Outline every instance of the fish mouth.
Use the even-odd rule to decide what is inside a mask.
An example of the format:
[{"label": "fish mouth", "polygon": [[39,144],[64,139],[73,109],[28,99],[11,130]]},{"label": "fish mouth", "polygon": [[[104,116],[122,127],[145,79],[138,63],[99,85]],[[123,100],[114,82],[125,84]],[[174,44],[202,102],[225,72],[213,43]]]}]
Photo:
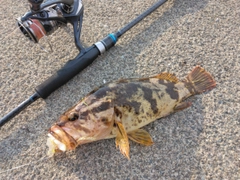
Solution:
[{"label": "fish mouth", "polygon": [[49,148],[48,154],[49,156],[53,156],[55,153],[55,152],[59,150],[65,152],[63,151],[69,150],[73,150],[76,148],[77,144],[77,143],[74,138],[64,131],[59,125],[55,124],[50,129],[48,135],[49,137],[47,141],[47,145]]}]

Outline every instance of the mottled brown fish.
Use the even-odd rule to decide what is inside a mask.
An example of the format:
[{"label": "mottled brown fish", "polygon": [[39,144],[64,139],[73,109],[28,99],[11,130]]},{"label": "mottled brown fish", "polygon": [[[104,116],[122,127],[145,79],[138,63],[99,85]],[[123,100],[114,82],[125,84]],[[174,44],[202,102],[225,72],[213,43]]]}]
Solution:
[{"label": "mottled brown fish", "polygon": [[216,86],[216,83],[212,76],[202,68],[200,66],[196,66],[183,81],[179,81],[174,75],[167,73],[162,73],[152,77],[146,78],[120,80],[106,84],[91,92],[77,104],[63,114],[59,119],[57,123],[50,128],[49,132],[49,136],[47,144],[49,147],[48,155],[53,156],[56,151],[62,151],[73,150],[79,145],[103,139],[113,138],[116,137],[116,146],[120,148],[121,153],[129,159],[129,139],[144,145],[152,145],[153,143],[152,139],[148,132],[140,128],[162,117],[169,115],[169,114],[186,108],[192,105],[190,102],[182,102],[191,95],[199,94]]}]

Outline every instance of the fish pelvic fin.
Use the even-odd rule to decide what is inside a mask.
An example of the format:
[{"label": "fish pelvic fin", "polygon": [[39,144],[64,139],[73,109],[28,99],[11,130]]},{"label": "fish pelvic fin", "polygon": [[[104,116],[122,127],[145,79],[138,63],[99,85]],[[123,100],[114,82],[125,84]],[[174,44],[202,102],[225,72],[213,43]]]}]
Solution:
[{"label": "fish pelvic fin", "polygon": [[115,122],[118,128],[118,131],[115,142],[116,142],[116,147],[119,147],[121,153],[130,160],[129,151],[130,151],[129,144],[128,136],[124,127],[122,123],[118,122]]},{"label": "fish pelvic fin", "polygon": [[208,72],[203,68],[199,66],[197,66],[189,73],[184,82],[186,88],[190,91],[192,95],[196,94],[200,94],[204,92],[213,89],[215,86],[216,88],[216,82],[210,73]]},{"label": "fish pelvic fin", "polygon": [[178,78],[174,75],[170,73],[166,72],[162,72],[164,73],[161,73],[155,76],[151,77],[152,78],[158,78],[156,79],[171,81],[169,82],[175,83],[179,82]]},{"label": "fish pelvic fin", "polygon": [[153,144],[154,143],[149,133],[146,131],[142,129],[139,129],[132,131],[128,133],[129,140],[130,138],[131,140],[136,142],[137,143],[147,146],[149,146]]}]

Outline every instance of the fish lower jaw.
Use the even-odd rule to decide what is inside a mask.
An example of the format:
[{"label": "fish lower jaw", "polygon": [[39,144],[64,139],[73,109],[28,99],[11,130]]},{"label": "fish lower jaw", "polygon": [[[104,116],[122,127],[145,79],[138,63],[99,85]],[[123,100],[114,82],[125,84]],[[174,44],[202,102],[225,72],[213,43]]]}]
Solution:
[{"label": "fish lower jaw", "polygon": [[48,134],[47,145],[49,149],[47,154],[49,154],[47,155],[51,157],[55,154],[56,150],[61,150],[59,151],[65,152],[67,149],[66,145],[58,140],[53,136],[49,133]]}]

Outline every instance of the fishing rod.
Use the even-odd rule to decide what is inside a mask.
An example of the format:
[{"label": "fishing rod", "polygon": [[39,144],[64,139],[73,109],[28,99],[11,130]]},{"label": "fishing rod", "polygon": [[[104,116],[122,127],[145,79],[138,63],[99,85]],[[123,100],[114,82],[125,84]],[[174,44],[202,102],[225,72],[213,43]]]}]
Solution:
[{"label": "fishing rod", "polygon": [[53,75],[35,88],[35,93],[28,98],[7,114],[0,120],[0,127],[4,126],[3,125],[22,111],[28,106],[40,98],[45,99],[53,92],[60,87],[66,83],[93,62],[97,57],[105,52],[115,45],[117,41],[120,37],[143,19],[154,11],[159,7],[164,4],[167,0],[160,0],[153,5],[129,23],[122,28],[116,32],[110,34],[103,39],[97,42],[90,47],[85,48],[81,45],[80,38],[82,24],[83,14],[83,5],[81,0],[50,0],[43,2],[45,0],[28,0],[30,4],[31,11],[28,12],[23,16],[17,19],[19,27],[23,34],[31,40],[37,43],[43,36],[49,35],[53,32],[59,27],[66,25],[67,23],[71,23],[73,27],[74,33],[75,44],[80,52],[74,59],[70,60],[59,70]]}]

